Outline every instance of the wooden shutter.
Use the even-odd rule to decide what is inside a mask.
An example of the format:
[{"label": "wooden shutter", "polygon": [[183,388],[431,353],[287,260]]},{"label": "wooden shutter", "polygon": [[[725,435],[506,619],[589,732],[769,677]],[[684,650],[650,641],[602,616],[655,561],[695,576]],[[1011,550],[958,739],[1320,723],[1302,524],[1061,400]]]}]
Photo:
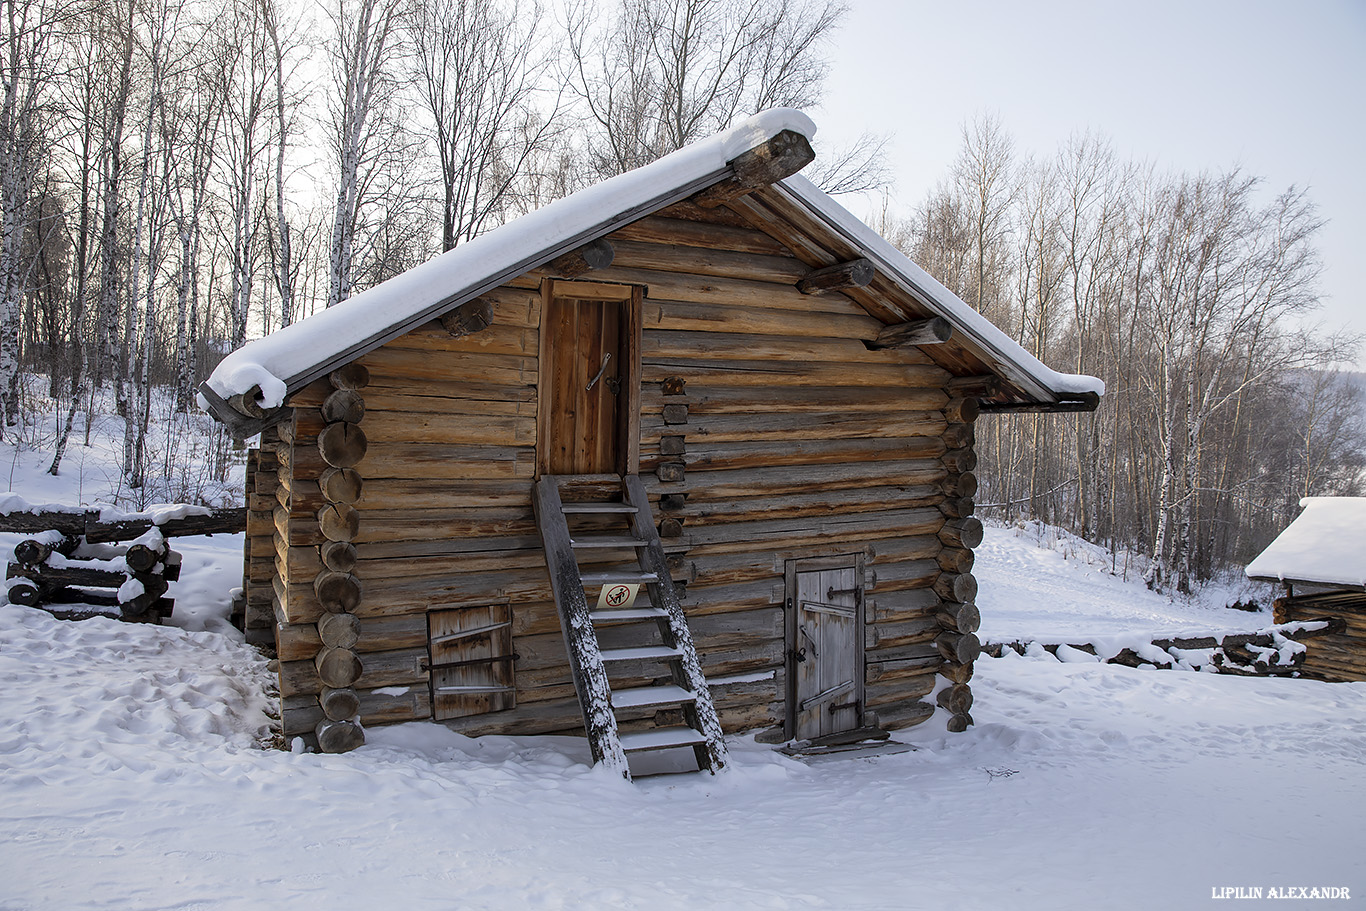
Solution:
[{"label": "wooden shutter", "polygon": [[483,606],[432,611],[428,613],[429,643],[429,663],[434,719],[440,720],[515,708],[515,674],[510,604]]}]

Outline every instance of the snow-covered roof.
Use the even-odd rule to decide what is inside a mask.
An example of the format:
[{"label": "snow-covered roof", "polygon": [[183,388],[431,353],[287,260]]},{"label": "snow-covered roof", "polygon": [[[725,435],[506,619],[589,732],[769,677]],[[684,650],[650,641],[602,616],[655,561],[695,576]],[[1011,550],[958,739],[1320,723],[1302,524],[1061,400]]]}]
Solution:
[{"label": "snow-covered roof", "polygon": [[1245,570],[1248,578],[1271,581],[1308,582],[1366,590],[1366,549],[1362,548],[1363,531],[1366,527],[1366,497],[1307,497],[1300,500],[1303,511]]},{"label": "snow-covered roof", "polygon": [[[251,424],[226,402],[259,386],[261,407],[278,408],[289,395],[338,366],[360,356],[504,282],[731,176],[733,160],[788,130],[810,139],[817,130],[805,113],[791,109],[774,109],[757,115],[724,132],[691,145],[646,166],[594,185],[521,217],[308,318],[248,344],[225,357],[201,389],[200,405],[239,431]],[[1049,369],[808,180],[794,175],[781,182],[784,190],[816,219],[848,240],[927,309],[947,320],[965,344],[981,350],[987,360],[1044,405],[1103,393],[1103,382],[1093,377],[1061,374]]]}]

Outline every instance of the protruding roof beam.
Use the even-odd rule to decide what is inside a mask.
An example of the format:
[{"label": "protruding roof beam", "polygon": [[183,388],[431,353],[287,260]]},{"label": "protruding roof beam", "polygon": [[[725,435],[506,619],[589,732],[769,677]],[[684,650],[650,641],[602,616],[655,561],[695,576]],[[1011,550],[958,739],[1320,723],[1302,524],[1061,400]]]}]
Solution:
[{"label": "protruding roof beam", "polygon": [[866,342],[867,347],[875,350],[882,349],[941,344],[949,340],[953,334],[953,326],[942,317],[927,318],[883,327],[874,340]]},{"label": "protruding roof beam", "polygon": [[814,160],[815,154],[805,136],[790,130],[784,130],[762,144],[741,154],[728,163],[734,172],[733,176],[697,193],[693,199],[700,207],[713,208],[761,187],[774,183],[797,172]]},{"label": "protruding roof beam", "polygon": [[476,298],[442,315],[439,319],[444,329],[454,338],[461,338],[481,331],[489,326],[493,319],[492,303],[483,298]]},{"label": "protruding roof beam", "polygon": [[797,289],[804,294],[810,294],[828,291],[837,291],[849,288],[863,287],[869,284],[877,273],[873,263],[864,257],[850,261],[815,270],[809,273],[796,283]]},{"label": "protruding roof beam", "polygon": [[615,251],[611,243],[603,238],[599,238],[554,259],[546,267],[549,272],[561,278],[571,279],[592,271],[607,268],[614,261]]}]

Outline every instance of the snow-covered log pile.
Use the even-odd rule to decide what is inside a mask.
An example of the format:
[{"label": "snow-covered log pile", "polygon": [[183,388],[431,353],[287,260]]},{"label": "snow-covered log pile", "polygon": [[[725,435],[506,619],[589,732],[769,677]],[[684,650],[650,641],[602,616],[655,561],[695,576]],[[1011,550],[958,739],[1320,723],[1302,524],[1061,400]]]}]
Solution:
[{"label": "snow-covered log pile", "polygon": [[982,652],[998,658],[1009,648],[1022,656],[1046,652],[1063,661],[1098,661],[1135,667],[1198,670],[1229,674],[1271,676],[1298,676],[1306,657],[1306,647],[1301,640],[1340,633],[1344,625],[1339,618],[1280,625],[1256,632],[1232,633],[1219,636],[1155,638],[1132,641],[1110,640],[1098,642],[1047,644],[1035,641],[994,642],[983,645]]},{"label": "snow-covered log pile", "polygon": [[6,503],[10,511],[0,514],[0,532],[31,534],[16,545],[6,573],[9,602],[43,608],[61,618],[74,619],[90,616],[110,616],[128,621],[160,623],[173,612],[174,600],[166,596],[170,584],[179,578],[182,556],[169,548],[168,536],[239,532],[244,522],[243,510],[214,510],[185,506],[162,507],[145,513],[126,514],[65,507],[34,508],[25,503]]}]

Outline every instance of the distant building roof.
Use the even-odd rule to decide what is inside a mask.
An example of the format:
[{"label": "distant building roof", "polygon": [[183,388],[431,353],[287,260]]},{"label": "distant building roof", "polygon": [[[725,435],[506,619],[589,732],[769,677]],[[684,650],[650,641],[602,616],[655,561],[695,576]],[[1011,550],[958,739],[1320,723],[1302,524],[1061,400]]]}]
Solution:
[{"label": "distant building roof", "polygon": [[1246,575],[1255,580],[1316,583],[1366,591],[1366,497],[1306,497],[1299,502],[1304,511],[1265,550],[1246,567]]}]

